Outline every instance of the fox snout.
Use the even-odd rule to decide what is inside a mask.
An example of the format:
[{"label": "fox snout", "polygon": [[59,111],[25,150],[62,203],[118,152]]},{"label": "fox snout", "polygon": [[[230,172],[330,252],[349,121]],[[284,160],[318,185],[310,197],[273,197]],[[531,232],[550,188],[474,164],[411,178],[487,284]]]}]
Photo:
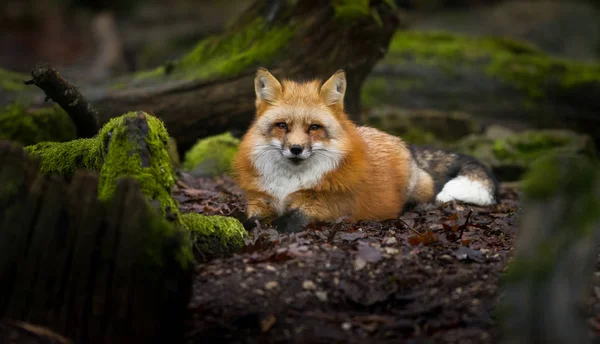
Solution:
[{"label": "fox snout", "polygon": [[311,154],[311,150],[308,144],[302,144],[292,143],[284,145],[283,150],[283,154],[286,158],[296,160],[303,160],[309,158]]}]

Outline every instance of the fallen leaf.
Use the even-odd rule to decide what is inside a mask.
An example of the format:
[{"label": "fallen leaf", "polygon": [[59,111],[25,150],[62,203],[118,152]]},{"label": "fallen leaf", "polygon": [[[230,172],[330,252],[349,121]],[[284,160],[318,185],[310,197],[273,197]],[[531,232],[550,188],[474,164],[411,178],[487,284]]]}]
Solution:
[{"label": "fallen leaf", "polygon": [[276,281],[270,281],[265,283],[264,288],[267,290],[271,290],[279,286],[278,282]]},{"label": "fallen leaf", "polygon": [[480,263],[484,261],[486,259],[485,258],[482,252],[465,246],[460,246],[458,249],[453,252],[454,256],[459,260],[464,260],[469,259]]},{"label": "fallen leaf", "polygon": [[315,292],[315,295],[320,301],[325,302],[326,302],[328,298],[327,297],[327,292],[323,291],[319,291]]},{"label": "fallen leaf", "polygon": [[276,322],[276,318],[275,315],[271,314],[269,314],[260,321],[261,330],[263,333],[269,331],[273,326]]},{"label": "fallen leaf", "polygon": [[382,244],[385,245],[393,245],[397,243],[397,239],[394,237],[386,237],[382,240]]},{"label": "fallen leaf", "polygon": [[366,262],[373,263],[377,262],[382,259],[382,255],[379,249],[376,248],[364,242],[359,242],[358,254],[360,258],[361,258]]},{"label": "fallen leaf", "polygon": [[357,256],[354,261],[354,267],[356,271],[360,271],[361,270],[365,267],[367,263],[364,259],[359,256]]},{"label": "fallen leaf", "polygon": [[411,245],[416,246],[422,243],[424,245],[428,245],[439,241],[439,236],[431,231],[428,231],[422,234],[415,235],[408,237],[408,241]]},{"label": "fallen leaf", "polygon": [[363,232],[359,231],[354,231],[356,232],[339,232],[339,238],[342,240],[352,242],[365,237],[365,235]]},{"label": "fallen leaf", "polygon": [[400,253],[401,252],[397,249],[392,247],[384,247],[383,249],[386,254],[391,255],[395,255]]},{"label": "fallen leaf", "polygon": [[316,289],[316,286],[314,282],[310,280],[304,280],[302,284],[303,289],[308,290],[312,290]]}]

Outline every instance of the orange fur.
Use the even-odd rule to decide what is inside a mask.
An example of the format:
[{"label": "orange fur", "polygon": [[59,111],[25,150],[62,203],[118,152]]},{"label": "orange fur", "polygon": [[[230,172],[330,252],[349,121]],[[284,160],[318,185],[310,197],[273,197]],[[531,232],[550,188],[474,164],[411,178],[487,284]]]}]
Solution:
[{"label": "orange fur", "polygon": [[[265,69],[258,69],[255,85],[257,95],[255,120],[242,139],[239,150],[233,162],[234,173],[237,181],[246,194],[248,217],[275,217],[290,209],[298,209],[312,220],[334,221],[344,217],[353,221],[362,220],[383,220],[397,217],[402,211],[404,204],[410,199],[420,202],[430,201],[433,197],[433,182],[430,176],[417,168],[405,143],[399,138],[371,128],[357,126],[349,120],[343,108],[343,98],[345,91],[345,74],[340,70],[324,83],[318,80],[300,83],[284,79],[281,83]],[[282,142],[282,150],[291,145],[332,147],[327,150],[340,155],[334,168],[324,173],[310,187],[297,189],[287,195],[283,201],[265,190],[257,164],[255,149],[260,145],[265,145],[272,141]],[[413,189],[408,187],[412,177],[416,184]],[[315,123],[323,127],[313,130],[311,125]],[[286,122],[286,127],[269,124]],[[263,164],[270,163],[267,158]]]}]

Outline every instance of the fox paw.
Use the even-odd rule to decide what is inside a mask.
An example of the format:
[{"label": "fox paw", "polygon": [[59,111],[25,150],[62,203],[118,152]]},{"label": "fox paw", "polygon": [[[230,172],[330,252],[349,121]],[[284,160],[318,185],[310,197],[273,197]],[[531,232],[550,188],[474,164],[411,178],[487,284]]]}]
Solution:
[{"label": "fox paw", "polygon": [[279,217],[272,221],[272,225],[280,232],[284,232],[289,233],[294,232],[298,232],[302,231],[309,221],[307,217],[299,210],[295,209],[287,212]]},{"label": "fox paw", "polygon": [[243,227],[247,230],[245,231],[249,231],[259,226],[257,223],[261,218],[257,216],[253,216],[249,218],[242,222]]}]

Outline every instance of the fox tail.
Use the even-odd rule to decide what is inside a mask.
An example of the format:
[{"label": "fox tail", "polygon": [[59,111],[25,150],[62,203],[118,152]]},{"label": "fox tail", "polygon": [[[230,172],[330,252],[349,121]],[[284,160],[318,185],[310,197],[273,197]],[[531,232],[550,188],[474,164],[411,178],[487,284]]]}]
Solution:
[{"label": "fox tail", "polygon": [[486,167],[473,157],[466,155],[446,150],[430,147],[408,145],[413,158],[416,162],[417,166],[429,174],[433,181],[435,200],[442,203],[454,200],[476,205],[481,206],[495,205],[498,201],[498,183],[495,177]]}]

